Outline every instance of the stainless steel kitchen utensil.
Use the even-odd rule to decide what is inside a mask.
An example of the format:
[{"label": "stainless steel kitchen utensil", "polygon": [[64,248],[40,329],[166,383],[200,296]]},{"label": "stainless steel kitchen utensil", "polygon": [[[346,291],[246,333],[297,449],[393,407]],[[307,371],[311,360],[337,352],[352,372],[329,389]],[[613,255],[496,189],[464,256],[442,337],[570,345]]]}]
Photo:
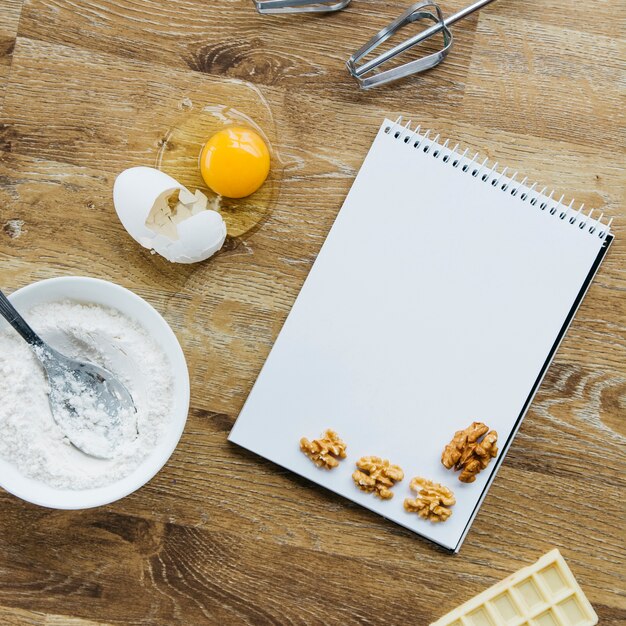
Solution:
[{"label": "stainless steel kitchen utensil", "polygon": [[[423,0],[412,5],[401,15],[378,33],[348,59],[347,64],[348,71],[358,82],[361,88],[367,89],[394,81],[407,76],[425,71],[441,63],[452,49],[453,37],[449,29],[451,25],[493,1],[494,0],[478,0],[471,5],[444,19],[441,9],[436,3],[429,0]],[[442,32],[442,45],[440,49],[425,56],[388,69],[375,72],[380,66],[391,61],[406,51],[434,36]],[[376,57],[362,63],[363,59],[402,28],[421,20],[433,21],[433,25],[416,34]]]},{"label": "stainless steel kitchen utensil", "polygon": [[321,0],[254,0],[257,11],[262,14],[306,13],[312,13],[333,12],[338,11],[348,6],[351,0],[335,0],[331,1]]},{"label": "stainless steel kitchen utensil", "polygon": [[[30,346],[43,367],[49,384],[49,402],[54,420],[73,445],[90,456],[107,459],[115,456],[116,451],[128,432],[137,433],[136,410],[133,400],[128,390],[115,376],[105,369],[91,363],[68,358],[51,347],[38,336],[0,290],[0,313]],[[90,418],[92,405],[100,419],[104,413],[106,419],[104,423],[99,419],[95,424]],[[85,415],[79,414],[76,401],[77,394],[80,398],[80,405],[85,407]]]}]

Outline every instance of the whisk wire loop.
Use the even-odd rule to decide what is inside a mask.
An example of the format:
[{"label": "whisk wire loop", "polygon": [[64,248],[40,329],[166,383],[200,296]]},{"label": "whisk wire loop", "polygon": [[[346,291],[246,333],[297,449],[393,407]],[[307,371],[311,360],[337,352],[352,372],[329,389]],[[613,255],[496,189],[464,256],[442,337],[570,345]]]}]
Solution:
[{"label": "whisk wire loop", "polygon": [[334,2],[330,2],[323,0],[254,0],[255,7],[260,14],[270,15],[275,14],[298,13],[316,13],[335,12],[341,10],[349,5],[351,0],[338,0]]},{"label": "whisk wire loop", "polygon": [[[453,43],[453,38],[449,28],[453,24],[493,1],[494,0],[476,0],[470,5],[444,19],[441,9],[433,0],[423,0],[412,5],[403,14],[380,31],[348,59],[346,63],[349,72],[357,81],[362,89],[366,89],[385,84],[410,75],[428,70],[442,62],[451,50]],[[376,72],[382,65],[391,61],[406,51],[434,36],[440,32],[443,36],[443,47],[432,53],[386,70],[380,69]],[[427,20],[435,23],[368,61],[364,61],[365,57],[372,53],[375,49],[402,28],[420,20]]]},{"label": "whisk wire loop", "polygon": [[[438,65],[449,53],[453,44],[453,38],[452,34],[446,25],[440,7],[431,0],[423,0],[414,4],[396,19],[380,31],[350,57],[346,63],[349,72],[358,82],[361,88],[366,89],[384,84],[415,73],[424,71]],[[408,45],[409,40],[365,63],[358,65],[363,59],[395,34],[398,30],[422,19],[433,21],[436,25],[420,34],[419,39]],[[437,51],[399,66],[373,73],[376,68],[397,55],[420,43],[437,32],[441,32],[443,36],[443,48]]]}]

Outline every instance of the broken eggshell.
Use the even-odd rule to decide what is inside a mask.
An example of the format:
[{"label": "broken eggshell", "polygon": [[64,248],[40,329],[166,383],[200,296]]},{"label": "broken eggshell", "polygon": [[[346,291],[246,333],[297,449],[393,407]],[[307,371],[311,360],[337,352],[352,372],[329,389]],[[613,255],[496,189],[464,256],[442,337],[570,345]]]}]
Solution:
[{"label": "broken eggshell", "polygon": [[208,208],[207,198],[199,191],[193,194],[173,178],[154,168],[141,166],[127,169],[118,175],[114,184],[113,195],[114,205],[119,218],[127,232],[142,246],[152,250],[172,262],[191,263],[202,261],[210,257],[222,247],[226,236],[226,226],[220,214]]}]

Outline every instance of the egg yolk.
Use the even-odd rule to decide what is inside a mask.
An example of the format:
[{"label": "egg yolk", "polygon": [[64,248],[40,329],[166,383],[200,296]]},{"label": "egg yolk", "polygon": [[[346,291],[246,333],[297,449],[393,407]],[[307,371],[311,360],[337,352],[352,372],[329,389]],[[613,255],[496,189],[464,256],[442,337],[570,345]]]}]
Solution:
[{"label": "egg yolk", "polygon": [[270,164],[270,157],[268,148],[265,142],[259,134],[250,128],[231,126],[217,132],[207,141],[202,150],[199,163],[201,175],[210,189],[221,196],[232,198],[242,198],[255,192],[264,182],[268,176]]}]

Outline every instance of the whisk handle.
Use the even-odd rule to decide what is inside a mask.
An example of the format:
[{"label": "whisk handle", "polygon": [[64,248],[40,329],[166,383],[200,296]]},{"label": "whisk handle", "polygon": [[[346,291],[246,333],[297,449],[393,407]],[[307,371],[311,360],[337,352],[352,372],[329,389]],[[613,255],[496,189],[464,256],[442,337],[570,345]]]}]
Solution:
[{"label": "whisk handle", "polygon": [[462,19],[474,12],[480,9],[486,5],[494,1],[495,0],[478,0],[478,1],[462,9],[456,13],[448,17],[444,21],[445,26],[449,26]]}]

